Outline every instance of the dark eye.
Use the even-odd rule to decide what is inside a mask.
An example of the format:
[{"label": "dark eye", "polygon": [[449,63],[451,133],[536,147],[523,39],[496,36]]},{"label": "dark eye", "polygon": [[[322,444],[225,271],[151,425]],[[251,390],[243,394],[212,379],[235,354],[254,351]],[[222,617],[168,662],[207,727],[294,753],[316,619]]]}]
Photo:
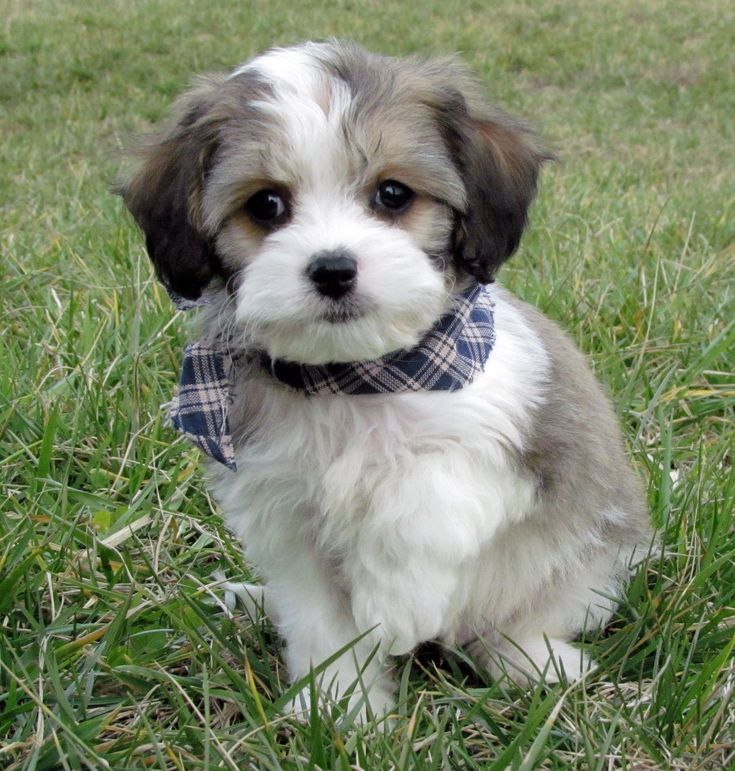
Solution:
[{"label": "dark eye", "polygon": [[400,212],[406,208],[413,198],[414,194],[412,190],[401,183],[394,180],[386,180],[379,185],[374,200],[378,208],[394,213]]},{"label": "dark eye", "polygon": [[280,224],[286,217],[288,213],[286,203],[282,194],[275,190],[271,189],[265,189],[256,193],[249,198],[245,205],[245,209],[252,219],[257,223],[271,226]]}]

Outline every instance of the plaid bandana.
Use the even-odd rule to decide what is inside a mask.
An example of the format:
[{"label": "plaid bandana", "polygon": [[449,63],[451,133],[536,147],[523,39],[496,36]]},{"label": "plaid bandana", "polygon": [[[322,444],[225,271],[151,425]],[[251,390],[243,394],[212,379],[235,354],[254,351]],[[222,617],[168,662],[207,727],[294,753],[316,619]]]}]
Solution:
[{"label": "plaid bandana", "polygon": [[[271,359],[263,352],[260,359],[263,369],[290,390],[308,395],[332,394],[359,395],[414,392],[423,390],[456,391],[470,383],[483,369],[495,342],[493,302],[485,286],[476,284],[457,297],[454,307],[425,336],[414,348],[393,353],[372,361],[307,365]],[[236,467],[233,445],[228,426],[228,407],[231,400],[229,374],[232,361],[227,352],[194,342],[186,347],[178,393],[170,404],[169,415],[175,427],[205,453],[234,471]],[[184,304],[172,296],[178,308],[188,309],[207,300]]]}]

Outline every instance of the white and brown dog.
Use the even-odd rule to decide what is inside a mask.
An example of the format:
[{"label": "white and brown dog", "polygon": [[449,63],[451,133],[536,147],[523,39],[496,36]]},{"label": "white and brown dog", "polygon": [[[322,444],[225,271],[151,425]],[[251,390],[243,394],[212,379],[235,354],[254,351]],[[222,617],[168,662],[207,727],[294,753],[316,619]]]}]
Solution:
[{"label": "white and brown dog", "polygon": [[[145,233],[148,251],[165,286],[185,298],[208,297],[201,332],[203,344],[224,350],[229,385],[227,422],[232,439],[230,470],[212,463],[212,486],[230,526],[265,579],[264,589],[247,588],[264,603],[284,638],[290,676],[295,681],[356,639],[356,644],[327,667],[319,681],[322,692],[343,696],[360,680],[352,703],[365,696],[375,714],[391,709],[389,659],[431,639],[469,647],[493,673],[504,669],[519,682],[535,675],[579,677],[591,663],[569,640],[609,619],[635,553],[646,553],[651,533],[639,483],[626,461],[616,417],[578,350],[554,324],[491,281],[519,243],[542,163],[548,157],[525,126],[485,104],[473,79],[453,60],[394,59],[371,54],[349,43],[328,42],[271,50],[227,75],[205,76],[179,103],[172,124],[145,144],[138,169],[121,188],[126,203]],[[397,376],[403,386],[392,387],[380,368],[390,361],[410,358],[448,317],[464,333],[455,308],[479,294],[489,312],[485,346],[469,344],[472,372],[453,387],[434,387],[441,374]],[[323,388],[302,388],[304,378],[341,366],[349,381],[357,370],[376,374],[376,388],[351,391],[328,378]],[[276,375],[278,368],[303,374],[301,386]]]}]

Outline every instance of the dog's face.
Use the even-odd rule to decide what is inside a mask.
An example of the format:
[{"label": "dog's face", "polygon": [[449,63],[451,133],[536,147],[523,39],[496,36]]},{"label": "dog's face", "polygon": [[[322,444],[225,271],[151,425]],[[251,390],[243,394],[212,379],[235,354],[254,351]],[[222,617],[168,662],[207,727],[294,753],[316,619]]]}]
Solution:
[{"label": "dog's face", "polygon": [[146,235],[148,251],[164,284],[185,297],[196,298],[212,279],[221,278],[232,294],[238,326],[248,343],[264,349],[270,356],[311,364],[372,359],[415,343],[446,309],[453,289],[470,276],[486,283],[518,244],[544,156],[523,126],[483,104],[463,69],[451,61],[396,60],[372,55],[350,44],[327,43],[272,50],[227,76],[207,77],[179,102],[175,123],[143,148],[143,163],[121,192]]}]

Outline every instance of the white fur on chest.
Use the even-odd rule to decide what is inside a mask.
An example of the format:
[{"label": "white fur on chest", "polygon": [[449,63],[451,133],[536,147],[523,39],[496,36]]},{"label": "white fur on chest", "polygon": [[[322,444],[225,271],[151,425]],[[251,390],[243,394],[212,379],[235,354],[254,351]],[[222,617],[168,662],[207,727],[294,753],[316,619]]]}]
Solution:
[{"label": "white fur on chest", "polygon": [[447,592],[440,620],[432,620],[432,632],[454,638],[454,628],[474,594],[473,575],[479,581],[493,539],[508,523],[521,521],[535,506],[535,483],[517,462],[536,406],[541,402],[549,363],[540,342],[515,309],[499,297],[496,310],[497,342],[483,374],[460,392],[424,392],[394,395],[303,397],[259,377],[247,388],[248,418],[255,430],[237,457],[238,473],[222,475],[216,489],[230,525],[243,541],[247,555],[271,582],[278,583],[280,572],[298,563],[293,552],[308,551],[321,564],[336,590],[352,597],[360,582],[385,572],[385,566],[408,564],[416,560],[415,574],[396,575],[396,581],[423,581],[417,555],[441,564]]}]

